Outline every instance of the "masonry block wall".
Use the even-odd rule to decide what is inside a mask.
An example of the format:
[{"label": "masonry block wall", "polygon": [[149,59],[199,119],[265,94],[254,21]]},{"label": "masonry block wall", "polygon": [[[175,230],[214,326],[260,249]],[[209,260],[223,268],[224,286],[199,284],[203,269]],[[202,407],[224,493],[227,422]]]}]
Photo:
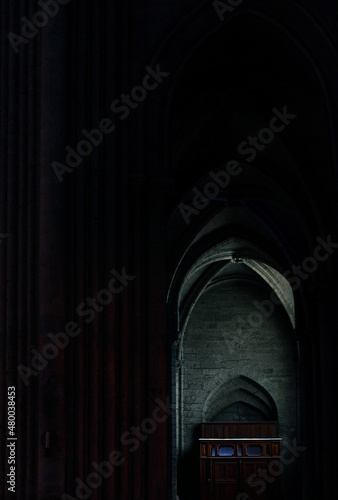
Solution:
[{"label": "masonry block wall", "polygon": [[[190,318],[183,338],[182,359],[182,411],[181,418],[182,440],[182,456],[187,453],[191,455],[191,450],[197,450],[196,443],[202,421],[219,420],[227,404],[242,399],[241,393],[247,389],[238,382],[240,376],[246,377],[261,386],[270,394],[277,406],[280,434],[284,443],[293,439],[297,431],[297,364],[295,343],[290,322],[282,306],[276,306],[270,317],[256,316],[251,314],[258,311],[253,302],[268,299],[269,288],[263,284],[249,280],[240,280],[234,279],[211,287],[201,296],[194,309]],[[291,479],[292,472],[291,468],[284,475],[286,481]],[[265,397],[257,388],[260,400]],[[247,416],[250,420],[252,414],[249,409]],[[267,400],[261,407],[268,406]]]},{"label": "masonry block wall", "polygon": [[260,302],[268,298],[269,289],[263,285],[250,281],[232,280],[209,288],[201,297],[195,307],[189,320],[184,336],[182,353],[183,359],[183,450],[188,449],[191,445],[191,438],[194,426],[207,418],[212,420],[220,413],[220,408],[215,406],[214,415],[211,407],[207,412],[205,407],[208,396],[220,386],[224,386],[224,391],[229,392],[234,389],[231,385],[241,375],[250,378],[265,388],[273,398],[277,406],[281,437],[287,437],[291,428],[296,429],[296,407],[297,403],[296,390],[297,383],[295,342],[292,336],[292,328],[282,306],[275,306],[273,313],[268,317],[261,316],[253,301]]}]

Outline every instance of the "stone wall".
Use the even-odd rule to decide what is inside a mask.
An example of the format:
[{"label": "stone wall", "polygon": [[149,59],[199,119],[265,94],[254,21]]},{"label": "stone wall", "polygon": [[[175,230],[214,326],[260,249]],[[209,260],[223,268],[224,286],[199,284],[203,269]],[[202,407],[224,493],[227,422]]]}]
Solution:
[{"label": "stone wall", "polygon": [[[182,409],[181,420],[183,452],[188,451],[194,443],[197,433],[196,427],[203,421],[218,420],[226,408],[237,401],[247,401],[248,415],[243,415],[243,407],[240,415],[233,414],[233,418],[249,419],[254,407],[265,414],[266,419],[273,419],[273,409],[264,392],[268,393],[273,399],[277,408],[281,436],[285,438],[289,435],[291,429],[296,429],[297,424],[296,411],[297,403],[296,350],[290,322],[281,306],[276,306],[272,316],[256,322],[258,326],[254,326],[254,316],[250,316],[251,325],[248,321],[248,316],[257,310],[252,302],[267,299],[270,290],[264,285],[251,280],[240,281],[234,279],[211,287],[201,296],[192,313],[183,337],[182,358]],[[254,397],[249,395],[249,391],[258,393],[256,403]],[[258,386],[249,388],[251,381]]]}]

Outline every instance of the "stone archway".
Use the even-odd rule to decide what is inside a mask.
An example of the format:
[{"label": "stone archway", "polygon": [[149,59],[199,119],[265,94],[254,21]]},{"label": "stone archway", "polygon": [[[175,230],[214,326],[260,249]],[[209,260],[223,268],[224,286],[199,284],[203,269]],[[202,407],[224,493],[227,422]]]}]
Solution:
[{"label": "stone archway", "polygon": [[[253,380],[243,375],[240,375],[234,379],[227,381],[217,387],[209,396],[204,404],[202,420],[203,422],[220,420],[225,421],[236,420],[236,418],[229,418],[234,412],[238,412],[238,406],[241,408],[242,420],[249,420],[249,415],[254,414],[261,417],[256,420],[265,420],[278,421],[278,411],[275,402],[267,390]],[[233,413],[230,412],[233,408]]]},{"label": "stone archway", "polygon": [[[297,381],[297,350],[291,321],[287,309],[281,304],[270,317],[263,317],[263,322],[256,326],[246,320],[253,314],[255,302],[263,303],[271,293],[272,287],[248,265],[231,263],[224,267],[227,271],[225,275],[216,274],[197,299],[186,321],[179,348],[178,403],[178,419],[179,475],[182,479],[179,491],[183,500],[191,493],[184,491],[184,476],[197,474],[196,458],[198,450],[198,437],[201,422],[213,421],[227,409],[240,404],[242,408],[250,409],[261,416],[259,420],[280,420],[280,434],[284,441],[288,442],[290,429],[296,429],[298,420],[297,408],[298,404]],[[248,412],[242,415],[248,419]],[[239,319],[244,319],[244,327]]]}]

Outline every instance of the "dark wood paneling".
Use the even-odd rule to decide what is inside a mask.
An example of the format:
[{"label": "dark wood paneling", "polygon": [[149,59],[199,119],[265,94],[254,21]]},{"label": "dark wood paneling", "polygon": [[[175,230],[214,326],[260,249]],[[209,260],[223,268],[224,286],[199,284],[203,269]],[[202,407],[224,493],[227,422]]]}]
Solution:
[{"label": "dark wood paneling", "polygon": [[[201,500],[214,500],[220,498],[228,500],[234,500],[240,492],[247,493],[250,499],[254,500],[260,498],[267,500],[275,500],[275,492],[279,489],[280,477],[271,474],[272,484],[261,479],[261,472],[268,469],[270,463],[279,458],[280,446],[280,441],[274,441],[273,439],[266,441],[261,441],[258,439],[247,441],[242,438],[230,440],[225,440],[212,438],[213,440],[205,442],[200,441],[200,450],[201,454],[200,463],[200,480]],[[219,446],[233,446],[234,450],[234,455],[226,457],[219,456]],[[256,457],[247,455],[247,448],[252,445],[257,446],[261,446],[261,455]],[[266,456],[267,444],[276,456]],[[243,453],[241,456],[237,456],[238,446],[242,447]],[[215,448],[215,455],[212,457],[212,448]],[[248,429],[244,425],[242,429]],[[261,424],[256,423],[257,427]]]},{"label": "dark wood paneling", "polygon": [[229,423],[205,423],[201,424],[201,437],[223,438],[250,437],[278,437],[278,422],[233,422]]}]

